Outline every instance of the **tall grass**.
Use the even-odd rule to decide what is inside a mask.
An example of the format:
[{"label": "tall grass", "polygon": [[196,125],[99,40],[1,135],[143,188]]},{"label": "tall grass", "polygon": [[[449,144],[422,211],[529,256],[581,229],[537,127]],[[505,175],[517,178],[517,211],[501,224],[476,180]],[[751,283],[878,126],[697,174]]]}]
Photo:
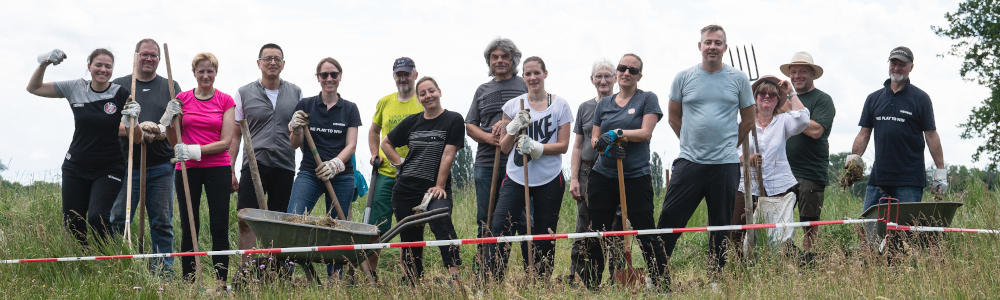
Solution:
[{"label": "tall grass", "polygon": [[[995,298],[1000,296],[1000,253],[997,235],[947,234],[938,248],[910,251],[891,262],[861,246],[857,226],[823,226],[815,251],[820,254],[812,265],[801,266],[794,260],[766,253],[753,263],[732,259],[722,277],[710,280],[706,276],[707,233],[689,233],[682,236],[670,262],[675,298],[874,298],[880,296],[892,299],[953,298]],[[503,299],[542,298],[562,299],[592,297],[607,298],[660,297],[642,289],[635,295],[629,290],[610,288],[594,291],[562,283],[558,278],[569,273],[570,240],[558,240],[557,245],[555,275],[547,281],[524,282],[520,255],[512,255],[508,280],[503,284],[481,288],[472,283],[475,246],[462,246],[462,283],[465,288],[453,289],[447,286],[438,248],[425,248],[426,280],[415,289],[397,284],[400,276],[399,249],[384,249],[379,269],[382,284],[351,287],[338,280],[329,281],[323,274],[324,288],[307,283],[299,270],[292,281],[282,281],[247,292],[218,292],[211,278],[211,259],[202,258],[204,287],[197,287],[175,278],[162,278],[149,273],[143,260],[117,260],[0,265],[0,298],[197,298],[218,296],[248,298],[349,298],[353,299],[482,297]],[[24,186],[0,185],[0,259],[32,258],[132,253],[120,242],[91,249],[82,249],[61,224],[60,189],[52,183]],[[952,225],[956,227],[1000,228],[1000,194],[989,191],[980,183],[972,182],[962,194],[950,195],[945,200],[965,202]],[[459,238],[475,238],[475,192],[470,188],[456,188],[453,217]],[[857,218],[861,209],[861,200],[831,186],[827,189],[823,220]],[[567,192],[563,200],[558,232],[571,232],[575,226],[576,205]],[[201,249],[210,249],[207,207],[202,207]],[[707,226],[706,210],[703,203],[687,226]],[[236,239],[235,197],[231,200],[230,241],[234,248]],[[351,206],[353,219],[360,220],[364,208],[364,198]],[[175,212],[175,248],[180,245],[180,219]],[[239,259],[231,256],[230,278],[235,274]],[[637,267],[643,266],[639,248],[634,246]],[[796,231],[796,241],[801,244],[801,231]],[[434,237],[426,229],[425,237],[431,241]],[[180,274],[179,258],[173,267]],[[315,214],[326,210],[320,205]],[[656,208],[664,200],[658,197]]]}]

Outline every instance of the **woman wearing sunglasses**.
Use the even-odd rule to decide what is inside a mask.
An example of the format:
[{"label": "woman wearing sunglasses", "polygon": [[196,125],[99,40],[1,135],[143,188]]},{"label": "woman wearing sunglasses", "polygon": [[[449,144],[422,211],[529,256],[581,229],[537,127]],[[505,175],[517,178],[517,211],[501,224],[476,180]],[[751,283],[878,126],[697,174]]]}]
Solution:
[{"label": "woman wearing sunglasses", "polygon": [[[772,75],[765,75],[752,84],[752,89],[756,102],[756,139],[750,138],[751,153],[759,151],[748,158],[740,157],[740,166],[749,166],[762,169],[765,196],[777,197],[784,196],[797,182],[789,165],[786,154],[786,140],[804,131],[810,122],[810,113],[795,94],[789,81],[779,79]],[[732,224],[737,225],[746,224],[744,174],[741,168],[741,176],[739,190],[736,195]],[[736,245],[742,245],[744,230],[735,230],[731,232],[732,239]],[[754,204],[761,194],[756,180],[752,180],[751,188]],[[791,111],[779,114],[779,109],[784,105],[786,99],[791,103]],[[750,169],[754,172],[752,178],[757,176],[756,170]],[[742,143],[740,149],[742,155]]]},{"label": "woman wearing sunglasses", "polygon": [[[629,53],[622,57],[616,69],[620,92],[604,98],[598,104],[594,112],[592,145],[599,154],[589,179],[587,190],[592,231],[610,231],[620,202],[618,177],[623,175],[628,217],[632,229],[655,229],[653,199],[654,195],[649,164],[650,154],[650,139],[657,123],[663,116],[656,94],[638,89],[637,83],[641,80],[643,64],[637,55]],[[638,237],[650,277],[657,283],[660,275],[665,273],[666,258],[661,245],[652,234]],[[587,238],[588,259],[593,263],[582,272],[582,278],[589,288],[594,288],[600,285],[605,264],[604,251],[599,238]],[[623,172],[618,172],[618,159],[622,160]],[[621,251],[610,247],[608,251]]]},{"label": "woman wearing sunglasses", "polygon": [[[178,94],[176,99],[170,101],[160,122],[168,127],[167,138],[174,146],[174,153],[176,161],[186,161],[188,185],[191,193],[191,207],[194,216],[200,216],[201,198],[203,188],[206,195],[213,251],[229,250],[229,210],[232,168],[230,162],[229,148],[235,127],[235,99],[213,87],[218,70],[218,61],[215,56],[209,53],[200,53],[192,60],[192,70],[198,86],[194,89]],[[184,252],[193,250],[191,235],[192,231],[186,219],[188,215],[180,162],[175,165],[175,185],[182,231],[181,246],[180,250]],[[221,256],[212,256],[213,263],[220,286],[226,286],[229,257]],[[193,281],[195,272],[195,257],[186,256],[181,258],[183,273],[186,279]],[[171,125],[174,116],[182,110],[184,115],[181,119],[181,141],[176,141],[175,126]],[[195,217],[195,228],[200,228],[200,218]],[[195,230],[196,239],[199,230]]]},{"label": "woman wearing sunglasses", "polygon": [[[566,99],[545,92],[545,81],[548,74],[543,60],[536,56],[526,58],[523,64],[523,77],[529,92],[506,102],[503,107],[503,121],[507,122],[506,131],[500,142],[500,149],[509,155],[506,167],[506,175],[500,188],[491,229],[492,235],[496,237],[513,235],[516,227],[522,223],[525,209],[525,186],[527,184],[532,201],[531,218],[532,232],[536,234],[556,232],[565,188],[565,183],[562,176],[562,155],[568,151],[573,113]],[[494,279],[503,280],[512,244],[487,244],[485,253],[486,261],[485,268]],[[531,275],[545,279],[551,275],[554,261],[554,241],[533,241],[533,253],[521,252],[532,256],[537,264]],[[527,249],[527,242],[521,242],[521,249]],[[528,182],[524,182],[526,170],[529,175]],[[524,156],[528,156],[528,164],[524,166]],[[526,134],[522,134],[522,129],[527,129]]]}]

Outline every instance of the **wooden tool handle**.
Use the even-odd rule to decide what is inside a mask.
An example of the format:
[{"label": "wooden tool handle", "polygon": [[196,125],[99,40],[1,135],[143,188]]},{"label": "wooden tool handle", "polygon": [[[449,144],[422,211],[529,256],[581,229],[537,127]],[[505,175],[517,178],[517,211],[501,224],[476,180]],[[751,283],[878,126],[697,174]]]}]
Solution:
[{"label": "wooden tool handle", "polygon": [[[328,180],[323,180],[325,184],[328,194],[331,198],[333,203],[333,207],[336,211],[339,219],[343,220],[347,220],[345,215],[334,192],[332,185]],[[318,153],[310,132],[308,128],[304,128],[303,131],[304,136],[316,162],[317,166],[321,165],[323,163],[321,158]]]}]

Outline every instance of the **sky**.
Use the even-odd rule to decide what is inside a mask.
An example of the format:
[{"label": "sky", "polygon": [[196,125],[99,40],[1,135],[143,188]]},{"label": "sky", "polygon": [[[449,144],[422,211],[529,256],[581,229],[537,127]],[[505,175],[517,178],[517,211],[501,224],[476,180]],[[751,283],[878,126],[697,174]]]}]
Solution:
[{"label": "sky", "polygon": [[[837,112],[829,140],[831,153],[849,151],[860,128],[858,124],[865,97],[881,87],[888,74],[888,52],[901,44],[912,49],[915,56],[911,82],[931,95],[946,163],[983,167],[985,163],[970,160],[981,140],[962,140],[957,125],[966,120],[972,108],[988,97],[988,89],[960,78],[961,58],[939,55],[948,51],[953,41],[935,35],[930,27],[946,25],[944,14],[958,8],[957,1],[593,1],[177,1],[17,1],[4,4],[0,19],[0,51],[6,62],[0,74],[0,88],[11,92],[0,100],[0,117],[0,161],[9,167],[0,177],[21,182],[58,181],[60,167],[74,131],[72,113],[66,100],[37,97],[24,91],[40,54],[58,47],[69,55],[61,65],[48,67],[44,82],[89,78],[85,58],[95,48],[109,48],[118,58],[113,77],[125,76],[132,68],[128,61],[137,41],[148,37],[169,45],[174,78],[185,91],[196,87],[189,63],[196,53],[211,52],[220,59],[216,88],[229,94],[261,76],[255,61],[261,45],[274,42],[284,49],[286,64],[281,78],[298,85],[307,97],[320,93],[314,67],[324,56],[339,59],[344,69],[339,94],[358,105],[364,124],[360,129],[358,157],[370,157],[366,137],[377,100],[395,91],[390,66],[396,57],[413,57],[420,75],[436,77],[442,91],[442,103],[445,108],[466,115],[477,86],[490,80],[483,52],[487,43],[498,36],[512,39],[525,56],[541,56],[549,72],[545,90],[568,100],[574,112],[579,104],[597,95],[588,77],[593,63],[604,58],[616,63],[625,52],[641,55],[645,68],[638,88],[656,93],[665,112],[673,76],[702,61],[697,46],[700,28],[713,23],[725,27],[731,48],[753,45],[760,74],[783,76],[778,69],[798,51],[808,51],[826,72],[814,85],[832,96]],[[668,163],[679,155],[679,142],[664,119],[656,125],[650,147]],[[864,157],[869,162],[873,161],[873,142]],[[370,166],[360,162],[359,170],[369,175]],[[157,73],[167,76],[163,59]],[[568,169],[569,152],[563,162]]]}]

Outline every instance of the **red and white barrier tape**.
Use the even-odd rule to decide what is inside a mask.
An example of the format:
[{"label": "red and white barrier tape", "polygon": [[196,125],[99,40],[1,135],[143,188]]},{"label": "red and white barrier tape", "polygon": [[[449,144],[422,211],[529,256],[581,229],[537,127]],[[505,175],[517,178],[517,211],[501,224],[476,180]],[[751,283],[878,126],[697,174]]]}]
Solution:
[{"label": "red and white barrier tape", "polygon": [[345,250],[359,250],[414,247],[453,246],[472,244],[507,243],[514,242],[585,238],[611,237],[616,236],[647,235],[677,233],[759,229],[804,227],[830,225],[872,223],[878,219],[849,219],[843,220],[758,224],[715,226],[684,228],[676,228],[576,233],[527,235],[498,237],[411,242],[385,243],[302,247],[237,250],[190,252],[124,255],[75,257],[0,260],[0,264],[9,264],[43,262],[87,261],[94,260],[155,258],[172,257],[257,254],[276,253],[290,253]]},{"label": "red and white barrier tape", "polygon": [[889,222],[887,225],[887,230],[903,231],[926,232],[950,232],[973,233],[1000,234],[1000,230],[980,229],[955,228],[945,227],[914,226],[909,226],[899,225],[896,223]]}]

